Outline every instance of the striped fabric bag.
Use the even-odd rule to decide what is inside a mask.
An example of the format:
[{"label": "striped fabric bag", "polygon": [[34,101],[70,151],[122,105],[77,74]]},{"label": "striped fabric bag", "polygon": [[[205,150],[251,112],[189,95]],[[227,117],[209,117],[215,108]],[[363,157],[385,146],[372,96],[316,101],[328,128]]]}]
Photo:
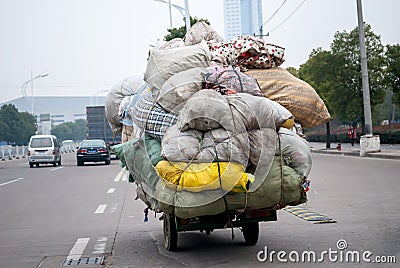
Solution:
[{"label": "striped fabric bag", "polygon": [[168,128],[176,123],[178,116],[174,114],[169,113],[156,103],[154,99],[150,94],[138,101],[131,111],[131,116],[134,122],[139,128],[143,130],[149,135],[153,137],[157,138],[161,140]]}]

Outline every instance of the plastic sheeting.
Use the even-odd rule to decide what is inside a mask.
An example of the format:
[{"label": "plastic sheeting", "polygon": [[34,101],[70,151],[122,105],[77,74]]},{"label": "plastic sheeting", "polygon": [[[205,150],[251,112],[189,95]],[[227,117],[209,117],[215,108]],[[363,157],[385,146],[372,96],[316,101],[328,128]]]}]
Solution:
[{"label": "plastic sheeting", "polygon": [[200,192],[210,190],[223,189],[224,191],[241,192],[247,192],[247,184],[252,175],[245,173],[243,165],[233,162],[193,163],[160,161],[155,168],[160,176],[164,179],[167,184],[167,186],[180,191]]}]

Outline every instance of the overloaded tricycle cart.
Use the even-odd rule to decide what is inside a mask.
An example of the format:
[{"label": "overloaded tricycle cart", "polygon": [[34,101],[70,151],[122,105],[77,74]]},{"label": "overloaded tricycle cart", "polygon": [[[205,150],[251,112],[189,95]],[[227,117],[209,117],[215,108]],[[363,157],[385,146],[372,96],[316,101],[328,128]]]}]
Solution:
[{"label": "overloaded tricycle cart", "polygon": [[205,22],[197,22],[183,38],[176,38],[151,50],[149,54],[145,74],[131,76],[112,88],[106,98],[106,115],[115,135],[122,133],[122,144],[114,146],[113,150],[130,173],[130,182],[136,182],[138,197],[152,210],[163,213],[165,245],[168,250],[176,250],[179,232],[200,230],[207,234],[216,229],[240,227],[247,245],[257,244],[259,233],[259,222],[277,220],[276,211],[288,205],[297,205],[305,202],[309,183],[307,179],[311,168],[311,153],[309,145],[302,136],[302,129],[318,126],[330,120],[330,115],[323,101],[312,87],[286,70],[278,67],[284,62],[284,48],[253,36],[239,36],[226,41]]}]

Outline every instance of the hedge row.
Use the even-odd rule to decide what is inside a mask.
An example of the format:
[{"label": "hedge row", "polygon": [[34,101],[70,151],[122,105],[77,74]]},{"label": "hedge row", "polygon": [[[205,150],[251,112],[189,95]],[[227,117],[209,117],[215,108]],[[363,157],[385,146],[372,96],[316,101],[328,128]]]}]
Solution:
[{"label": "hedge row", "polygon": [[[392,131],[387,131],[381,132],[377,131],[372,134],[376,135],[380,135],[380,143],[383,144],[400,144],[400,130],[390,130]],[[351,141],[346,132],[341,134],[331,134],[331,142],[337,143],[338,142],[346,143],[350,143]],[[326,142],[327,137],[326,134],[320,135],[322,134],[312,134],[308,135],[306,132],[307,141],[312,142]],[[358,135],[357,140],[358,143],[361,135]]]}]

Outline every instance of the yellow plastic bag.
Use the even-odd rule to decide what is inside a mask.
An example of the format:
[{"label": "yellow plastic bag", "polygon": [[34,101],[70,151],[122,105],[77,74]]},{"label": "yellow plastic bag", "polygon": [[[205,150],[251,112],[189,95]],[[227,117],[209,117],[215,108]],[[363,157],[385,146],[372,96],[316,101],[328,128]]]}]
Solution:
[{"label": "yellow plastic bag", "polygon": [[221,188],[226,191],[238,192],[242,193],[247,192],[246,186],[252,175],[244,172],[244,166],[238,163],[232,162],[224,162],[198,163],[190,164],[182,162],[176,162],[174,163],[164,160],[158,163],[155,168],[160,176],[168,182],[178,186],[176,190],[180,191],[185,190],[193,192],[198,192],[208,190],[215,190]]}]

